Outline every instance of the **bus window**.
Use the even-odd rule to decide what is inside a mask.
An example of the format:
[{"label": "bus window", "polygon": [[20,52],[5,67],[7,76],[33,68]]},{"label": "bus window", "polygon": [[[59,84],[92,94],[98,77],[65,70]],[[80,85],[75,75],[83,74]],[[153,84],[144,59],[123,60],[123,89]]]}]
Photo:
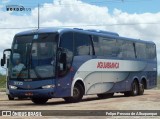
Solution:
[{"label": "bus window", "polygon": [[135,58],[135,54],[133,42],[122,40],[117,40],[116,42],[116,39],[112,39],[108,38],[100,37],[93,36],[93,41],[95,53],[98,56],[104,56],[111,57],[126,58]]},{"label": "bus window", "polygon": [[111,39],[107,38],[99,37],[100,42],[102,51],[103,51],[103,55],[109,57],[117,57],[117,53],[116,40],[115,39]]},{"label": "bus window", "polygon": [[117,46],[116,45],[116,40],[115,39],[111,39],[103,37],[99,37],[93,36],[93,41],[95,53],[95,55],[100,56],[114,57],[118,57],[117,56],[119,50]]},{"label": "bus window", "polygon": [[146,59],[147,58],[146,51],[146,44],[140,43],[136,43],[135,45],[136,49],[136,52],[137,58],[142,59]]},{"label": "bus window", "polygon": [[85,34],[75,33],[75,55],[92,55],[93,54],[93,50],[91,41],[91,37],[90,36]]},{"label": "bus window", "polygon": [[148,59],[155,59],[156,55],[156,49],[155,45],[151,44],[147,44],[146,46],[147,58]]},{"label": "bus window", "polygon": [[99,40],[100,39],[96,36],[93,36],[93,43],[94,47],[95,55],[99,56],[103,56],[103,54],[102,50],[100,46],[101,46]]},{"label": "bus window", "polygon": [[118,57],[121,58],[135,58],[135,54],[133,42],[121,40],[117,40],[117,47],[119,47],[119,52]]}]

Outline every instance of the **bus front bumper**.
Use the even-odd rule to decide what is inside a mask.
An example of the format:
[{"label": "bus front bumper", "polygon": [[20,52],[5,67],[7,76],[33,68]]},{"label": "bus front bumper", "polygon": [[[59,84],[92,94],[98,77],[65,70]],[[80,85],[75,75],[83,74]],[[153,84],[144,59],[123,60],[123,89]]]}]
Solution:
[{"label": "bus front bumper", "polygon": [[11,90],[10,88],[9,93],[12,97],[25,98],[49,98],[47,99],[53,98],[55,93],[54,94],[54,89],[52,88],[48,89],[43,89],[29,90],[22,90],[18,89],[14,90],[13,89]]}]

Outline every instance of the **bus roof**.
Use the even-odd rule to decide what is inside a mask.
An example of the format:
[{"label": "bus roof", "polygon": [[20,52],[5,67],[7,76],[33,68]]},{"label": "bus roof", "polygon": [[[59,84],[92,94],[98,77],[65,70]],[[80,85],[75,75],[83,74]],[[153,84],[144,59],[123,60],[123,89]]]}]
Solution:
[{"label": "bus roof", "polygon": [[77,32],[87,34],[101,36],[109,37],[115,39],[113,38],[117,39],[120,39],[127,40],[135,42],[142,42],[155,44],[154,42],[150,41],[145,41],[143,40],[130,38],[118,36],[120,35],[118,33],[105,31],[92,29],[86,29],[86,30],[78,28],[58,28],[52,27],[54,28],[47,28],[35,29],[21,32],[16,34],[17,35],[25,35],[29,34],[42,33],[54,33],[52,32],[62,33],[70,31],[73,32]]}]

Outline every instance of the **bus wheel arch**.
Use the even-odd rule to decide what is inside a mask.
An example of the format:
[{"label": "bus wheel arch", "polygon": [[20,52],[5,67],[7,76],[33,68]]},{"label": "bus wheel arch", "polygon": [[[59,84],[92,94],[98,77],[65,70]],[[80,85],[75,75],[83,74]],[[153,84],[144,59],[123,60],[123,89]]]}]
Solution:
[{"label": "bus wheel arch", "polygon": [[67,102],[72,103],[78,102],[82,100],[83,96],[85,93],[85,88],[84,84],[82,80],[77,80],[74,84],[72,89],[72,93],[71,97],[66,97],[62,98]]},{"label": "bus wheel arch", "polygon": [[82,86],[84,91],[84,95],[85,93],[85,82],[84,84],[83,79],[79,78],[75,79],[72,83],[71,90],[71,96],[73,96],[73,90],[75,85],[78,84]]}]

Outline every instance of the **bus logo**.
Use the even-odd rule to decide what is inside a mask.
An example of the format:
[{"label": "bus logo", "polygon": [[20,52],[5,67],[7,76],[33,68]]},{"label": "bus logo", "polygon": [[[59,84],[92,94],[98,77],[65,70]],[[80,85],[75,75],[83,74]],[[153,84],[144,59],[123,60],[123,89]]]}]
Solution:
[{"label": "bus logo", "polygon": [[119,62],[98,62],[97,67],[98,68],[103,68],[106,69],[104,68],[111,69],[118,69],[119,67]]}]

